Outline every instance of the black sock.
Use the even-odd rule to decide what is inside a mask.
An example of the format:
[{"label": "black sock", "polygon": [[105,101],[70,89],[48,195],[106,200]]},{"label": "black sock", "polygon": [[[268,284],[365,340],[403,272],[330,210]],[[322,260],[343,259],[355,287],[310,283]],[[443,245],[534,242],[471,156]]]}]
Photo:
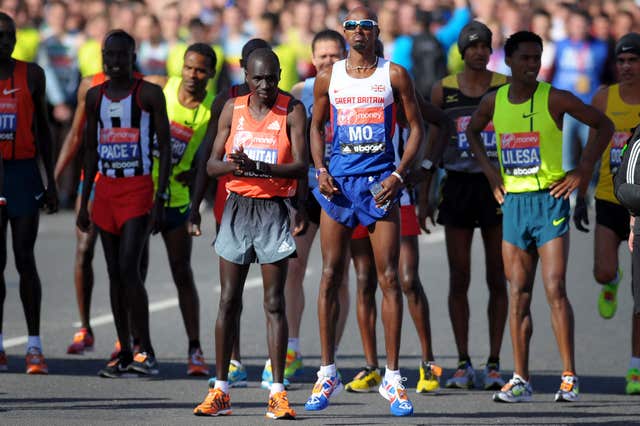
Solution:
[{"label": "black sock", "polygon": [[459,364],[465,363],[469,366],[473,366],[472,365],[470,358],[468,354],[461,354],[459,357]]},{"label": "black sock", "polygon": [[189,354],[198,349],[201,349],[201,347],[199,339],[194,339],[196,340],[190,340],[188,350]]},{"label": "black sock", "polygon": [[489,357],[487,361],[487,365],[494,364],[498,366],[499,366],[500,362],[500,358],[498,357]]}]

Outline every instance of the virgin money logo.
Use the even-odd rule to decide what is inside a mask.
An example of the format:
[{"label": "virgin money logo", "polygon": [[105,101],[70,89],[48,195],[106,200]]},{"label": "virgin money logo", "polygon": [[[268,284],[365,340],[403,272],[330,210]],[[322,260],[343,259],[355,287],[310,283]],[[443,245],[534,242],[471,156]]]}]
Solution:
[{"label": "virgin money logo", "polygon": [[470,122],[471,117],[469,116],[462,116],[457,119],[457,131],[459,132],[465,132]]}]

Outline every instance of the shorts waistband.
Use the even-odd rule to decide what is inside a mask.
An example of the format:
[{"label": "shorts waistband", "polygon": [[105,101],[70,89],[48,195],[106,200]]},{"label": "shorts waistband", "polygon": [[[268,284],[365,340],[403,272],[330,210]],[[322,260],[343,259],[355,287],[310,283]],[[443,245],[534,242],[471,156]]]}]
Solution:
[{"label": "shorts waistband", "polygon": [[515,193],[513,192],[507,192],[507,196],[518,198],[524,198],[545,197],[549,195],[550,195],[550,189],[543,189],[543,190],[524,192]]}]

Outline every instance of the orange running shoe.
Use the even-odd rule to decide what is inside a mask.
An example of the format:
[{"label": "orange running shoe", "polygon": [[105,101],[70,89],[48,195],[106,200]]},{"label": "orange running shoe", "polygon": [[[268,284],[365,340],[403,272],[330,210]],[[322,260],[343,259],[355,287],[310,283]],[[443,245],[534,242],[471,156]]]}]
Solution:
[{"label": "orange running shoe", "polygon": [[197,406],[194,410],[194,414],[197,416],[210,416],[231,415],[232,413],[229,394],[224,393],[221,389],[215,388],[210,388],[207,395],[202,403]]},{"label": "orange running shoe", "polygon": [[0,351],[0,372],[3,372],[8,371],[8,360],[6,355],[4,351]]},{"label": "orange running shoe", "polygon": [[269,398],[268,409],[266,415],[266,417],[273,419],[295,419],[296,414],[295,410],[290,407],[286,390],[276,393]]},{"label": "orange running shoe", "polygon": [[121,345],[119,340],[118,339],[115,343],[113,352],[112,352],[110,356],[110,360],[113,360],[117,358],[121,350]]},{"label": "orange running shoe", "polygon": [[199,347],[198,349],[194,350],[189,357],[188,364],[187,375],[192,376],[209,376],[210,372],[209,368],[204,359],[202,351]]},{"label": "orange running shoe", "polygon": [[74,334],[73,340],[72,344],[68,347],[67,352],[69,354],[76,354],[80,355],[84,353],[84,351],[89,351],[93,349],[94,344],[94,340],[93,336],[89,333],[87,328],[82,328]]},{"label": "orange running shoe", "polygon": [[48,369],[43,355],[41,349],[33,347],[28,350],[26,357],[26,374],[48,374]]}]

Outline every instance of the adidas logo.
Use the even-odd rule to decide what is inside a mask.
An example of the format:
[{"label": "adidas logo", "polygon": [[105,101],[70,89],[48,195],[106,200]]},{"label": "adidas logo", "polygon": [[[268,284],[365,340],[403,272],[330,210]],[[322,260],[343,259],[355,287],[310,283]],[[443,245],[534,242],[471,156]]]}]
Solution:
[{"label": "adidas logo", "polygon": [[279,131],[281,129],[280,125],[278,121],[273,121],[272,124],[271,122],[267,128],[269,130]]},{"label": "adidas logo", "polygon": [[280,245],[277,251],[279,253],[281,253],[289,251],[293,249],[294,248],[289,242],[285,240]]}]

